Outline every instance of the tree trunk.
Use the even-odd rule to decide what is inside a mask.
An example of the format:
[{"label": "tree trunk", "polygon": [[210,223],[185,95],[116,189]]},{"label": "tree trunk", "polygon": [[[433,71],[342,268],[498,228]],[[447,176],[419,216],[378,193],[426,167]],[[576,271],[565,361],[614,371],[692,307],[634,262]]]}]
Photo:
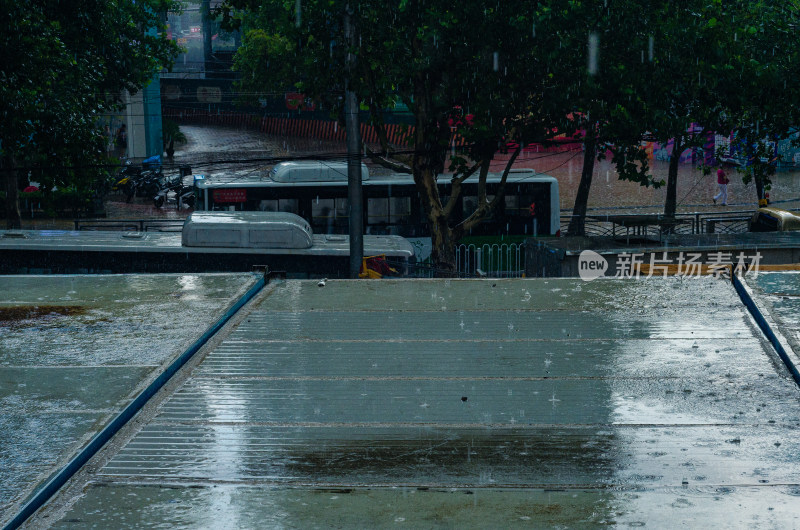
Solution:
[{"label": "tree trunk", "polygon": [[[413,106],[415,118],[414,141],[414,151],[412,159],[412,174],[430,226],[432,243],[432,263],[437,277],[453,277],[456,272],[454,239],[452,230],[438,191],[436,176],[442,166],[443,151],[439,147],[439,138],[442,133],[441,122],[433,111],[432,93],[435,82],[421,72],[414,76],[414,88],[415,100]],[[416,39],[412,44],[416,48],[420,46]],[[449,127],[445,132],[449,137]]]},{"label": "tree trunk", "polygon": [[568,229],[568,236],[585,236],[585,219],[588,201],[596,157],[596,140],[595,127],[591,126],[587,132],[585,143],[585,148],[582,172],[579,187],[577,193],[570,223]]},{"label": "tree trunk", "polygon": [[677,206],[677,186],[678,166],[682,150],[682,135],[677,135],[674,141],[673,150],[670,156],[668,173],[667,190],[664,213],[665,217],[675,218]]},{"label": "tree trunk", "polygon": [[432,263],[434,267],[434,273],[435,277],[441,277],[445,278],[457,276],[455,248],[455,242],[452,236],[452,232],[444,215],[439,215],[431,226],[432,248]]},{"label": "tree trunk", "polygon": [[452,277],[455,273],[455,252],[453,234],[442,206],[436,183],[436,159],[430,155],[425,145],[425,134],[415,130],[415,151],[412,163],[414,179],[417,185],[429,224],[431,232],[432,246],[432,253],[431,260],[437,277]]},{"label": "tree trunk", "polygon": [[21,216],[19,206],[19,192],[17,178],[17,173],[13,157],[7,155],[4,160],[3,168],[0,172],[4,183],[4,190],[6,193],[6,210],[7,218],[6,229],[21,229]]}]

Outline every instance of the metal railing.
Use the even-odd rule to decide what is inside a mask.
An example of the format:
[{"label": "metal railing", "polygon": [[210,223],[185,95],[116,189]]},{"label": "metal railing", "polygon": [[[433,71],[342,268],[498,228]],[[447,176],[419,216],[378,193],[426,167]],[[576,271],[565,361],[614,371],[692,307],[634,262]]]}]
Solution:
[{"label": "metal railing", "polygon": [[[455,272],[449,275],[458,278],[519,278],[524,276],[525,266],[525,243],[512,244],[485,244],[481,245],[469,244],[460,244],[455,246],[456,267]],[[440,271],[427,260],[423,262],[408,266],[408,276],[418,278],[434,278]]]},{"label": "metal railing", "polygon": [[457,245],[456,250],[456,264],[458,275],[464,277],[478,277],[513,278],[522,277],[525,269],[525,249],[524,244],[509,244]]},{"label": "metal railing", "polygon": [[[682,234],[731,233],[743,233],[748,231],[748,223],[753,214],[753,210],[741,210],[743,211],[677,213],[674,218],[679,222],[671,229],[671,233]],[[627,235],[641,237],[659,237],[662,233],[662,229],[656,225],[648,226],[639,226],[627,229],[617,223],[599,219],[590,214],[585,218],[585,236],[606,237],[626,236]],[[570,215],[562,215],[560,219],[560,227],[563,235],[567,234],[570,222],[574,216]],[[636,217],[642,214],[614,214],[615,218]]]}]

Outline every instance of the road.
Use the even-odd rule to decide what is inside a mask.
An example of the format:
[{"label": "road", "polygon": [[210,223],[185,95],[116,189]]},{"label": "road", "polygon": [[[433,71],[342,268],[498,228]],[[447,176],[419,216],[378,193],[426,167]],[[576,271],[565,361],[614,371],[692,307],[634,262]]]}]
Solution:
[{"label": "road", "polygon": [[[346,151],[344,143],[294,138],[281,138],[246,129],[188,125],[180,127],[189,140],[186,144],[177,146],[173,160],[165,160],[165,171],[176,172],[179,165],[188,164],[196,174],[251,174],[268,171],[274,159],[316,156],[324,157],[343,156]],[[620,181],[611,163],[606,159],[596,164],[588,206],[598,213],[643,213],[663,211],[665,189],[646,188],[634,183]],[[732,171],[728,207],[712,205],[711,198],[716,191],[716,178],[686,164],[679,167],[678,195],[678,212],[733,211],[754,209],[755,189],[742,184],[740,175]],[[573,207],[582,168],[582,151],[556,153],[525,152],[513,167],[528,168],[554,176],[559,180],[562,212],[568,214]],[[177,211],[173,208],[155,209],[148,198],[138,198],[131,204],[125,203],[120,196],[112,196],[104,203],[109,218],[184,218],[189,210]],[[782,172],[775,177],[771,197],[777,207],[800,208],[800,172]],[[72,226],[71,220],[23,219],[23,228],[68,228]],[[666,180],[667,162],[652,161],[652,170],[655,177]],[[492,171],[502,171],[507,156],[498,155],[492,167]],[[368,163],[372,172],[384,172],[389,170]]]},{"label": "road", "polygon": [[[245,129],[192,126],[181,126],[190,142],[178,150],[175,157],[176,163],[190,163],[200,172],[231,171],[244,172],[264,171],[269,167],[268,163],[246,161],[255,158],[306,156],[344,156],[346,149],[343,143],[271,136]],[[688,163],[679,167],[678,196],[678,212],[707,211],[726,211],[752,208],[755,202],[755,192],[752,184],[748,187],[741,183],[741,175],[734,170],[730,170],[729,207],[715,206],[710,199],[716,192],[716,177],[714,172],[708,176]],[[634,183],[620,181],[611,161],[606,160],[596,163],[589,203],[589,208],[654,211],[664,210],[665,189],[646,188]],[[561,207],[569,210],[573,207],[582,169],[582,151],[559,153],[539,153],[526,151],[517,160],[515,168],[532,168],[539,172],[554,176],[560,181]],[[800,207],[800,172],[780,172],[774,179],[771,198],[783,207]],[[658,179],[667,179],[668,162],[651,161],[652,174]],[[502,171],[508,156],[498,154],[492,167],[492,171]],[[368,162],[372,171],[387,171]],[[242,160],[234,164],[221,161]]]}]

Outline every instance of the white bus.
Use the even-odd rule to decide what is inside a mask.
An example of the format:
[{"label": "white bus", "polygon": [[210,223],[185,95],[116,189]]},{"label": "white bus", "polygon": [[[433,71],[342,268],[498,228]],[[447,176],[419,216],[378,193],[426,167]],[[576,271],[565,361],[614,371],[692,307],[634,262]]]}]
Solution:
[{"label": "white bus", "polygon": [[[348,233],[347,162],[300,161],[279,163],[268,174],[241,176],[195,176],[196,210],[265,211],[288,212],[299,215],[310,223],[315,233],[344,234]],[[505,199],[498,211],[471,231],[469,235],[499,235],[548,236],[560,235],[560,207],[558,181],[550,176],[536,173],[528,168],[509,172],[505,192]],[[387,234],[408,237],[425,237],[430,235],[427,220],[412,176],[407,174],[370,175],[366,166],[362,164],[362,172],[365,234]],[[471,177],[462,186],[461,199],[455,213],[456,218],[463,218],[477,207],[477,178]],[[489,174],[486,193],[490,199],[497,190],[501,174]],[[446,199],[451,185],[449,175],[439,177],[440,194]]]}]

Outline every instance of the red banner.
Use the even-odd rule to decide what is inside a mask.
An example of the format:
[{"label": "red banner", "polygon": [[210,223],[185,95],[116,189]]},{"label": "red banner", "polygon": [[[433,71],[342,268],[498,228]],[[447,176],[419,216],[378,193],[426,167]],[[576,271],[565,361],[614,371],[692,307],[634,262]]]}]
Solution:
[{"label": "red banner", "polygon": [[242,203],[246,201],[246,189],[218,189],[213,191],[213,199],[215,203]]},{"label": "red banner", "polygon": [[285,98],[286,108],[289,110],[307,110],[311,111],[315,110],[315,103],[308,101],[303,93],[285,93]]}]

